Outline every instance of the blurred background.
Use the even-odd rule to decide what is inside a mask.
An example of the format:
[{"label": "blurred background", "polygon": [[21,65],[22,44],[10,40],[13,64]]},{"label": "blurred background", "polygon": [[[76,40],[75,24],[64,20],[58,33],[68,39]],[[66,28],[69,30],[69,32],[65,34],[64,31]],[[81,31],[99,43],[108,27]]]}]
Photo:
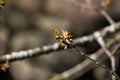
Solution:
[{"label": "blurred background", "polygon": [[[6,4],[5,6],[0,13],[1,13],[0,18],[1,23],[0,26],[0,55],[8,54],[13,51],[17,51],[24,50],[37,47],[42,47],[42,46],[51,44],[57,42],[55,41],[53,33],[51,29],[52,27],[56,27],[60,30],[63,29],[67,29],[73,36],[73,38],[77,38],[82,36],[87,35],[108,25],[110,24],[105,20],[105,18],[98,12],[93,10],[87,11],[89,12],[81,13],[81,8],[74,6],[76,5],[71,5],[70,1],[72,1],[73,0],[66,1],[68,0],[6,0]],[[0,79],[3,80],[47,80],[55,75],[63,72],[64,71],[69,69],[82,61],[84,58],[80,56],[76,55],[72,53],[71,54],[69,50],[65,50],[63,51],[55,52],[48,54],[32,58],[14,62],[10,63],[10,67],[6,72],[2,71],[0,71]],[[119,21],[120,19],[120,0],[112,0],[111,4],[106,9],[106,10],[111,17],[112,17],[114,21]],[[95,75],[100,75],[103,73],[99,73],[100,69],[104,73],[106,72],[101,69],[102,68],[96,67],[97,68],[93,69],[76,80],[81,80],[79,79],[86,80],[103,80],[105,75],[101,76],[104,77],[101,79],[96,78]],[[83,50],[87,53],[91,53],[96,51],[100,46],[95,43],[91,44],[87,45],[81,46]],[[99,5],[101,0],[92,0],[93,4],[91,5],[98,8],[102,8]],[[81,4],[85,4],[85,0],[76,0]]]}]

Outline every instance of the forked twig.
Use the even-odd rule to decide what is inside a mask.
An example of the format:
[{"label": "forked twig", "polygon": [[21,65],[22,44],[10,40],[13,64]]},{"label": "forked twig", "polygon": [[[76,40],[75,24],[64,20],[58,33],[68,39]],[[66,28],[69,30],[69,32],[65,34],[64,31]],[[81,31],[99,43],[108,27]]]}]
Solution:
[{"label": "forked twig", "polygon": [[[97,41],[105,52],[109,58],[110,58],[112,71],[115,71],[116,70],[115,65],[115,58],[113,54],[109,51],[101,35],[99,32],[95,32],[97,33],[94,33],[94,35]],[[116,77],[112,76],[112,80],[115,80],[115,78]]]},{"label": "forked twig", "polygon": [[[115,71],[116,69],[115,65],[116,61],[115,63],[115,58],[113,54],[112,56],[112,54],[108,49],[106,46],[106,45],[103,38],[99,32],[98,32],[94,33],[94,34],[97,41],[103,49],[108,56],[110,58],[112,71]],[[110,24],[110,26],[111,24],[113,28],[115,25],[114,26],[115,23],[111,17],[109,16],[105,10],[100,10],[100,12]],[[112,76],[112,80],[115,80],[115,78],[116,77]]]}]

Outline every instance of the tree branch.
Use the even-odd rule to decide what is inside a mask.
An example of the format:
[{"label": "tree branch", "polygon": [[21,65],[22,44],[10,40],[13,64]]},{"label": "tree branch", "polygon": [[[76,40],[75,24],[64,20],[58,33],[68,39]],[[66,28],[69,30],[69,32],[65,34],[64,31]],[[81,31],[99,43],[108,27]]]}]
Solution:
[{"label": "tree branch", "polygon": [[[31,49],[18,52],[11,52],[11,53],[6,55],[0,56],[0,63],[3,63],[7,61],[9,62],[19,60],[33,57],[38,56],[44,54],[48,54],[50,52],[57,51],[63,49],[65,49],[58,43],[54,43],[54,44],[46,46],[34,48],[35,49]],[[116,23],[113,25],[115,26],[111,25],[107,26],[101,30],[97,32],[100,32],[102,37],[106,37],[110,35],[110,32],[112,34],[120,30],[120,22]],[[73,46],[82,45],[84,45],[84,43],[90,43],[95,41],[95,35],[94,37],[95,31],[93,34],[86,36],[85,36],[75,39],[74,40]]]},{"label": "tree branch", "polygon": [[101,16],[102,14],[105,18],[111,25],[115,23],[114,22],[110,16],[109,16],[105,10],[100,10]]}]

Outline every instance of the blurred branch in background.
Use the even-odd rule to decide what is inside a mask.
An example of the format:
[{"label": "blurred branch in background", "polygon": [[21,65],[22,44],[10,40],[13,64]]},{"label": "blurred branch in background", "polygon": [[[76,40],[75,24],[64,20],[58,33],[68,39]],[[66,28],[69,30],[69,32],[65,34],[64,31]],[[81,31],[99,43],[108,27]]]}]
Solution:
[{"label": "blurred branch in background", "polygon": [[[56,51],[63,49],[65,48],[61,47],[62,46],[58,44],[60,43],[55,43],[52,45],[44,46],[40,48],[41,47],[39,47],[32,49],[27,50],[18,52],[11,52],[11,54],[7,54],[7,55],[0,56],[0,63],[3,63],[7,61],[9,62],[19,60],[33,57],[38,56],[44,54],[48,54],[49,52]],[[104,37],[108,37],[106,36],[110,35],[110,32],[112,34],[120,30],[120,22],[116,23],[115,23],[113,27],[113,25],[107,26],[103,29],[97,32],[100,32],[101,36]],[[93,34],[86,36],[84,36],[80,38],[74,40],[73,46],[82,45],[87,42],[89,43],[90,42],[94,42],[95,40],[94,32]]]},{"label": "blurred branch in background", "polygon": [[101,10],[100,12],[106,19],[111,25],[114,25],[114,21],[112,19],[107,13],[105,10]]}]

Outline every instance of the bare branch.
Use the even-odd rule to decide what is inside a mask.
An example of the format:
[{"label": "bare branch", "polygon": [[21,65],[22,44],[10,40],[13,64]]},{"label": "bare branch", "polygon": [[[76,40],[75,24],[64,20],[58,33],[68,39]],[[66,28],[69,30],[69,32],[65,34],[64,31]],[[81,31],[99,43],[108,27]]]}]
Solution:
[{"label": "bare branch", "polygon": [[109,16],[105,10],[100,10],[100,12],[106,19],[111,25],[115,23],[114,22],[110,16]]}]

